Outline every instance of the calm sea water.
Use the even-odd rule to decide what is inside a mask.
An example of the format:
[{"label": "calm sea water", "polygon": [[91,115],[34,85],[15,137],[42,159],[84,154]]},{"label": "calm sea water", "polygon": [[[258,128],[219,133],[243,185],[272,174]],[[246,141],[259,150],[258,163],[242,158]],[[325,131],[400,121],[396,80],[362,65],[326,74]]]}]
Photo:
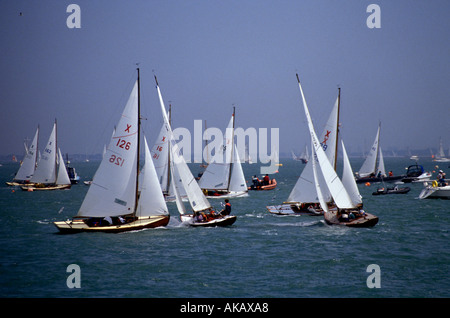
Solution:
[{"label": "calm sea water", "polygon": [[[71,235],[59,235],[52,222],[69,218],[76,214],[88,187],[81,183],[66,191],[40,192],[29,193],[3,185],[18,170],[18,164],[5,163],[0,168],[0,297],[163,297],[167,298],[242,297],[294,298],[323,297],[366,297],[370,298],[411,297],[437,298],[450,296],[450,257],[449,248],[450,200],[417,200],[422,184],[412,184],[410,193],[403,195],[371,196],[377,185],[359,185],[366,210],[380,217],[379,223],[373,228],[357,229],[326,225],[320,216],[275,216],[266,211],[266,205],[281,204],[288,196],[304,165],[286,158],[275,177],[279,184],[276,190],[264,192],[251,192],[248,197],[231,200],[233,212],[238,218],[233,226],[225,228],[190,228],[180,224],[175,204],[168,203],[172,219],[167,227],[122,234],[86,233]],[[81,275],[81,288],[68,288],[66,281],[70,274],[66,271],[69,264],[79,264]],[[90,179],[98,166],[98,162],[72,163],[83,180]],[[385,158],[386,168],[400,174],[412,162],[406,158]],[[381,288],[368,288],[367,279],[372,273],[366,272],[369,264],[377,264],[380,269]],[[244,164],[246,179],[259,172],[259,164]],[[423,159],[421,163],[430,171],[434,169],[435,163]],[[362,158],[350,160],[355,171],[361,166]],[[211,203],[219,209],[221,200],[215,198]],[[197,165],[191,165],[193,172],[199,171]]]}]

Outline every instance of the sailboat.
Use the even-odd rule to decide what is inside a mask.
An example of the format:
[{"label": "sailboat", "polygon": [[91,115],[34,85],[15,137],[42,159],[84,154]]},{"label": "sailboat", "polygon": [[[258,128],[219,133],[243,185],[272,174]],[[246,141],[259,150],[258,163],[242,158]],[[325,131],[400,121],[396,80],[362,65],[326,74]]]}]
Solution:
[{"label": "sailboat", "polygon": [[118,124],[103,158],[95,174],[91,185],[76,216],[72,220],[53,222],[61,233],[94,232],[109,232],[114,233],[152,228],[168,225],[170,217],[169,212],[160,187],[145,136],[144,141],[145,161],[143,169],[140,174],[140,164],[139,160],[141,131],[140,126],[140,80],[138,67],[137,72],[138,76]]},{"label": "sailboat", "polygon": [[[162,96],[156,76],[155,75],[156,86],[165,126],[168,133],[168,139],[171,144],[170,149],[170,154],[173,159],[170,168],[172,175],[178,175],[181,181],[172,183],[173,192],[175,195],[175,200],[180,216],[181,221],[195,227],[206,227],[225,226],[232,225],[238,218],[234,215],[225,215],[215,212],[191,172],[186,162],[181,154],[178,146],[175,141],[169,120],[167,115]],[[180,190],[184,190],[186,194],[192,209],[192,213],[188,213],[180,195]]]},{"label": "sailboat", "polygon": [[[169,139],[170,139],[170,135],[166,125],[163,123],[159,134],[151,151],[152,158],[154,163],[156,172],[163,194],[165,198],[166,202],[175,201],[175,195],[173,189],[172,183],[177,182],[181,182],[179,176],[175,173],[173,176],[171,173],[171,167],[173,164],[173,158],[170,153],[171,153],[170,149],[171,145]],[[180,194],[182,198],[186,199],[186,194],[183,189],[180,189]],[[169,109],[168,118],[170,123],[171,108],[169,105]]]},{"label": "sailboat", "polygon": [[[316,190],[319,198],[319,202],[324,212],[324,218],[326,223],[332,225],[341,225],[351,227],[370,227],[376,225],[379,219],[374,215],[367,213],[362,209],[362,200],[358,188],[354,179],[353,174],[343,142],[342,143],[344,161],[344,165],[342,181],[337,175],[335,169],[330,162],[317,137],[299,79],[297,73],[297,78],[310,133],[313,153],[313,157],[317,156],[318,164],[326,185],[331,195],[336,206],[330,208],[323,198],[322,189],[318,184],[317,172],[314,166],[313,170]],[[315,160],[313,160],[315,166]]]},{"label": "sailboat", "polygon": [[49,139],[36,169],[28,184],[21,187],[23,191],[40,191],[57,190],[68,189],[72,186],[68,175],[60,149],[57,146],[57,124],[56,119]]},{"label": "sailboat", "polygon": [[219,151],[220,153],[215,156],[221,160],[214,160],[209,163],[202,176],[198,182],[201,188],[205,193],[208,198],[214,198],[237,197],[249,195],[242,167],[240,161],[238,152],[234,140],[235,108],[233,106],[233,113],[227,127],[223,145]]},{"label": "sailboat", "polygon": [[[320,208],[319,199],[314,185],[314,181],[312,161],[317,160],[317,157],[311,156],[299,177],[287,200],[281,205],[266,207],[270,213],[280,215],[299,215],[303,214],[314,215],[322,215],[324,211]],[[337,143],[339,132],[340,91],[339,87],[337,98],[332,109],[326,123],[320,140],[322,140],[321,145],[329,160],[335,168],[336,167],[337,153]],[[332,197],[324,183],[323,177],[319,176],[319,182],[324,185],[322,189],[324,200],[330,204],[332,203]]]},{"label": "sailboat", "polygon": [[305,164],[309,161],[308,147],[306,146],[304,151],[302,152],[300,156],[297,156],[292,149],[291,152],[293,160],[297,161],[301,161],[304,165]]},{"label": "sailboat", "polygon": [[400,175],[396,176],[391,175],[387,176],[386,174],[383,156],[379,141],[380,137],[381,123],[379,123],[377,133],[373,144],[363,164],[360,169],[356,175],[356,183],[377,182],[391,182],[399,180],[405,177],[404,175]]},{"label": "sailboat", "polygon": [[39,125],[34,137],[30,146],[26,148],[26,153],[20,167],[12,181],[13,182],[5,182],[9,186],[20,186],[24,184],[30,183],[30,179],[31,179],[35,171],[37,165],[38,155],[38,145],[39,129]]},{"label": "sailboat", "polygon": [[[446,158],[445,155],[442,142],[442,138],[440,136],[439,145],[439,149],[438,153],[433,160],[433,161],[440,162],[450,162],[450,158]],[[450,154],[450,149],[449,152]]]}]

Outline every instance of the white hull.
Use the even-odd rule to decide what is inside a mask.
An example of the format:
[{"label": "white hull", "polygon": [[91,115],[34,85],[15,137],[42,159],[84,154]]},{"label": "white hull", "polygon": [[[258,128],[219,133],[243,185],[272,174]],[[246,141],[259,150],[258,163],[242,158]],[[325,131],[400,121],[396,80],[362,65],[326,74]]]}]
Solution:
[{"label": "white hull", "polygon": [[238,192],[230,192],[223,194],[215,196],[211,196],[207,195],[206,198],[216,199],[221,198],[219,199],[226,198],[230,198],[243,197],[248,196],[248,192],[246,191],[242,191]]},{"label": "white hull", "polygon": [[434,198],[450,199],[450,186],[438,187],[426,186],[426,188],[422,190],[419,196],[419,199]]}]

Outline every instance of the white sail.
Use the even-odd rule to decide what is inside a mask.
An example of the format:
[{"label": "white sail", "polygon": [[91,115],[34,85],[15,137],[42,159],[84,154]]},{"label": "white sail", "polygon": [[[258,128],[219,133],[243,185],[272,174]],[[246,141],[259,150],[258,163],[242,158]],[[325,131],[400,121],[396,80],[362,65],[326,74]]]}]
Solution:
[{"label": "white sail", "polygon": [[384,163],[384,159],[382,153],[381,147],[379,147],[379,157],[378,162],[377,175],[380,171],[381,172],[381,176],[386,176],[385,166]]},{"label": "white sail", "polygon": [[314,149],[316,153],[321,170],[328,188],[337,206],[342,209],[349,208],[354,208],[355,206],[352,202],[344,186],[339,178],[336,173],[334,169],[317,138],[312,121],[301,86],[299,79],[298,81],[299,87],[302,97],[303,105],[309,128]]},{"label": "white sail", "polygon": [[140,184],[140,195],[138,205],[136,212],[136,217],[141,217],[155,215],[168,215],[169,213],[163,194],[160,187],[151,155],[146,139],[144,136],[145,159],[145,163],[141,172],[142,178]]},{"label": "white sail", "polygon": [[25,181],[29,181],[32,177],[34,173],[36,168],[38,149],[37,150],[39,131],[39,126],[36,131],[35,135],[30,146],[27,150],[27,152],[17,173],[14,178],[14,181],[18,181],[22,182]]},{"label": "white sail", "polygon": [[316,166],[316,161],[314,158],[316,157],[315,152],[313,147],[313,143],[311,143],[312,149],[312,158],[313,156],[312,165],[314,179],[314,183],[317,195],[317,198],[324,212],[328,212],[328,206],[324,198],[319,182],[318,174]]},{"label": "white sail", "polygon": [[57,126],[56,122],[55,122],[51,133],[46,146],[42,153],[41,158],[32,178],[31,177],[30,182],[34,183],[53,184],[56,182],[56,159],[57,153],[56,144],[56,132]]},{"label": "white sail", "polygon": [[376,174],[377,157],[378,153],[379,143],[380,130],[381,124],[380,126],[379,124],[377,133],[373,144],[365,160],[358,173],[360,177],[366,177],[372,174]]},{"label": "white sail", "polygon": [[234,145],[234,159],[232,167],[231,178],[230,180],[229,191],[234,192],[238,192],[247,191],[248,189],[240,160],[236,145]]},{"label": "white sail", "polygon": [[348,157],[343,141],[341,140],[342,145],[343,157],[343,169],[342,182],[344,185],[354,205],[362,204],[362,198],[358,189]]},{"label": "white sail", "polygon": [[233,129],[234,113],[231,118],[227,127],[226,132],[222,146],[219,151],[220,153],[216,154],[205,170],[203,174],[198,183],[202,189],[219,190],[226,190],[229,188],[229,184],[230,172],[232,160],[232,151],[234,143],[234,134]]},{"label": "white sail", "polygon": [[136,82],[107,149],[78,213],[78,216],[95,217],[116,216],[134,213],[135,205],[136,171],[136,161],[138,137],[138,88]]},{"label": "white sail", "polygon": [[165,124],[163,124],[159,134],[157,138],[151,151],[152,157],[159,182],[160,186],[162,190],[165,194],[169,193],[170,184],[169,171],[169,133]]},{"label": "white sail", "polygon": [[55,183],[58,185],[70,185],[71,183],[70,179],[67,172],[66,166],[65,166],[63,157],[59,148],[58,149],[58,169],[57,178]]},{"label": "white sail", "polygon": [[[211,206],[206,198],[192,174],[183,157],[180,153],[178,145],[175,142],[173,134],[168,118],[165,108],[162,96],[158,84],[156,85],[157,90],[164,122],[166,126],[169,133],[169,139],[171,143],[171,154],[175,168],[177,171],[192,208],[196,212],[211,208]],[[185,212],[180,211],[181,214]]]},{"label": "white sail", "polygon": [[[317,160],[316,156],[311,156],[311,158],[306,165],[297,181],[288,198],[287,202],[305,202],[309,203],[318,202],[317,199],[316,190],[314,186],[314,179],[311,160]],[[322,140],[321,145],[330,162],[334,165],[336,154],[336,142],[338,130],[338,125],[337,121],[339,109],[339,96],[338,96],[322,133],[320,141]],[[319,181],[322,185],[322,192],[326,202],[331,202],[331,196],[324,182],[323,177],[320,172],[318,175]]]}]

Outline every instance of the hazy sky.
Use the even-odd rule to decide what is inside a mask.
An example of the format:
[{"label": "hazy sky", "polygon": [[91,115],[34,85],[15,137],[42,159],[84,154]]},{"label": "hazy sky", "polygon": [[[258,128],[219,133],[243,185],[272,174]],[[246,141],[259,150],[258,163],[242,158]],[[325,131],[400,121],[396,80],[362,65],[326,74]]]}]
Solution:
[{"label": "hazy sky", "polygon": [[[341,110],[342,136],[349,151],[368,149],[374,138],[378,123],[382,122],[381,143],[384,150],[393,147],[407,149],[436,148],[441,135],[446,149],[450,144],[450,2],[446,0],[382,1],[345,0],[340,1],[310,0],[252,0],[222,1],[214,0],[80,1],[35,1],[1,0],[0,5],[0,40],[1,46],[0,69],[0,154],[23,155],[23,139],[33,137],[38,124],[41,129],[40,144],[46,144],[54,119],[58,120],[58,141],[63,153],[76,154],[101,153],[126,102],[136,76],[136,63],[140,62],[144,127],[149,142],[153,144],[162,122],[153,76],[157,75],[166,106],[171,100],[173,126],[193,129],[195,119],[207,120],[208,127],[225,128],[231,115],[233,103],[236,107],[236,127],[279,128],[281,152],[299,151],[310,144],[295,73],[299,73],[305,95],[319,134],[337,96],[337,86],[341,87]],[[70,3],[78,4],[81,10],[81,28],[68,29],[66,21],[70,14],[65,11]],[[370,14],[365,11],[371,3],[379,4],[381,15],[381,28],[368,28],[366,21]]]}]

